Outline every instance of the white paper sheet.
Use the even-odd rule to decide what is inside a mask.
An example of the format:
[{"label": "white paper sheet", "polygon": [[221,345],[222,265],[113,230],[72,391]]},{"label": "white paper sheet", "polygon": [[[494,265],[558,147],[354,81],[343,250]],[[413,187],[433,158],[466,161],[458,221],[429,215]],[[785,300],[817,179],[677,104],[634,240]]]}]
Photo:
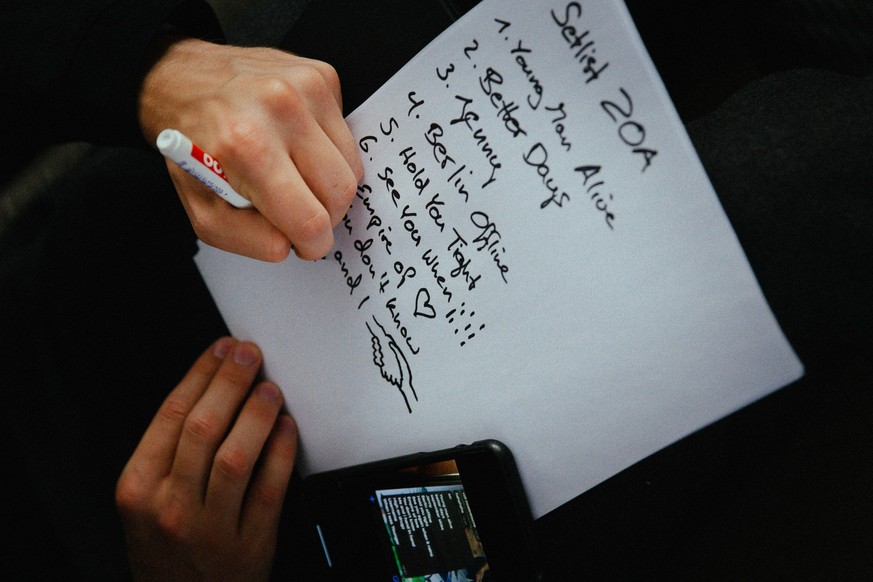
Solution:
[{"label": "white paper sheet", "polygon": [[540,516],[655,451],[801,376],[802,368],[770,312],[725,215],[621,1],[593,2],[486,0],[409,63],[348,119],[360,145],[367,172],[345,223],[338,227],[336,249],[323,261],[265,264],[202,246],[196,261],[229,327],[236,336],[257,341],[264,351],[266,375],[279,383],[301,428],[304,470],[315,471],[488,438],[504,440],[516,455],[535,516]]}]

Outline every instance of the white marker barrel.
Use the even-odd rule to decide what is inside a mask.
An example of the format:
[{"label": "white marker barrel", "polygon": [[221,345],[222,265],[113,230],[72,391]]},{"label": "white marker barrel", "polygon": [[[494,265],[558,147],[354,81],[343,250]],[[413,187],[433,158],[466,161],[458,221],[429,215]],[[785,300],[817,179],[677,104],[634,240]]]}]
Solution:
[{"label": "white marker barrel", "polygon": [[238,208],[252,208],[252,203],[240,195],[230,186],[219,162],[209,154],[204,151],[178,130],[172,129],[165,129],[159,135],[156,142],[158,150],[165,156],[232,205]]}]

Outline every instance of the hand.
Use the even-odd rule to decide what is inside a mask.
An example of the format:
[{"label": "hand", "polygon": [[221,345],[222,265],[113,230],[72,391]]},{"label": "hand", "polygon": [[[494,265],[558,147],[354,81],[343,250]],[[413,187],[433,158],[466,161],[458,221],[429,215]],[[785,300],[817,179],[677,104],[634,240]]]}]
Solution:
[{"label": "hand", "polygon": [[233,188],[253,203],[255,209],[242,210],[232,207],[171,162],[167,163],[170,173],[195,232],[205,243],[236,253],[268,261],[283,261],[293,244],[298,257],[309,259],[323,258],[334,244],[332,228],[340,222],[347,211],[364,171],[355,142],[343,118],[339,78],[331,65],[268,48],[246,48],[218,45],[194,39],[184,39],[171,43],[147,73],[140,93],[139,116],[144,135],[152,145],[163,128],[176,128],[220,162]]},{"label": "hand", "polygon": [[224,337],[202,354],[178,386],[167,397],[123,471],[116,488],[116,502],[124,524],[132,570],[136,580],[268,580],[275,548],[279,517],[297,449],[296,426],[290,416],[281,412],[282,398],[276,385],[263,381],[249,391],[262,359],[257,346]]}]

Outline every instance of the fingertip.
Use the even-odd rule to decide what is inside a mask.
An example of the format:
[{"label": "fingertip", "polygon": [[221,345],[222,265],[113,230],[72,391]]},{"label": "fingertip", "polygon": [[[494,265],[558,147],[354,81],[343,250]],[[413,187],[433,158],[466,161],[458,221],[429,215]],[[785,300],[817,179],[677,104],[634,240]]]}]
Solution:
[{"label": "fingertip", "polygon": [[323,258],[329,253],[333,246],[333,237],[331,231],[326,242],[317,241],[315,244],[311,244],[303,246],[295,245],[294,250],[297,257],[303,260],[317,261]]},{"label": "fingertip", "polygon": [[[315,253],[310,251],[301,251],[298,247],[294,247],[295,256],[301,260],[310,261],[317,261],[324,258],[328,253]],[[328,247],[328,252],[330,249]]]},{"label": "fingertip", "polygon": [[287,413],[283,413],[278,417],[277,424],[277,430],[282,433],[292,437],[296,441],[299,433],[297,424],[293,417]]},{"label": "fingertip", "polygon": [[257,202],[253,202],[256,206],[252,208],[236,208],[222,200],[212,192],[202,197],[183,198],[184,205],[193,228],[199,239],[209,246],[239,255],[266,262],[281,262],[287,258],[291,251],[291,243],[287,236],[262,215],[257,208]]},{"label": "fingertip", "polygon": [[222,337],[213,344],[212,351],[213,355],[220,360],[224,360],[230,352],[236,343],[235,339],[231,337]]},{"label": "fingertip", "polygon": [[286,236],[275,236],[266,247],[263,259],[266,262],[278,263],[284,261],[290,254],[293,246]]},{"label": "fingertip", "polygon": [[250,367],[259,363],[261,358],[261,352],[257,345],[251,342],[241,342],[233,347],[233,358],[234,362],[243,366]]},{"label": "fingertip", "polygon": [[264,241],[255,240],[245,241],[238,245],[227,245],[218,247],[226,251],[263,262],[274,263],[279,263],[284,261],[291,253],[293,246],[289,240],[283,235],[277,231],[277,234]]},{"label": "fingertip", "polygon": [[277,408],[282,406],[283,402],[282,394],[277,385],[269,381],[259,383],[255,390],[259,397],[276,406]]}]

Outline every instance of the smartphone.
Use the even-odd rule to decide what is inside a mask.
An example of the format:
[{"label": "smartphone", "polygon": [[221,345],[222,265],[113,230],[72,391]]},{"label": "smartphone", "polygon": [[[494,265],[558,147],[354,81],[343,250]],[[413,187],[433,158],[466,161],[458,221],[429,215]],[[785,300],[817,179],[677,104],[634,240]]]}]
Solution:
[{"label": "smartphone", "polygon": [[495,440],[487,440],[430,453],[420,453],[308,476],[303,483],[303,499],[312,531],[323,551],[323,572],[327,580],[367,580],[391,582],[536,581],[542,579],[536,555],[530,509],[513,457],[505,445]]}]

